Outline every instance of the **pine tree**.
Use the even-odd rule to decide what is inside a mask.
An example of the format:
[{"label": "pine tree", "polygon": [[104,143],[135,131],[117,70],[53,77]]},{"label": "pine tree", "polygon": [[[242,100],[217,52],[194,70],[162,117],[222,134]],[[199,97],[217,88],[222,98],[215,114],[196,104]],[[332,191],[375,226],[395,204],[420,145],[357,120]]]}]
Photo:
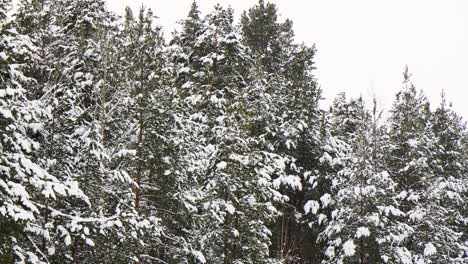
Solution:
[{"label": "pine tree", "polygon": [[[243,41],[252,51],[262,70],[266,72],[265,79],[268,83],[271,104],[268,112],[271,116],[264,122],[257,122],[256,131],[267,131],[266,139],[270,150],[284,159],[286,167],[286,175],[275,175],[273,181],[275,187],[279,189],[282,194],[287,195],[288,202],[280,204],[282,214],[273,227],[273,245],[271,249],[272,255],[289,263],[304,262],[307,254],[313,250],[307,241],[314,240],[306,224],[303,209],[307,196],[316,195],[314,190],[310,190],[309,176],[318,174],[318,170],[322,167],[319,160],[323,152],[321,146],[325,138],[321,136],[320,129],[321,125],[320,121],[322,114],[318,109],[318,104],[321,92],[313,75],[315,48],[293,43],[292,21],[287,20],[283,23],[277,22],[277,12],[275,4],[260,2],[242,15],[241,23]],[[308,259],[315,259],[313,255]]]},{"label": "pine tree", "polygon": [[32,42],[36,48],[35,52],[28,62],[27,67],[24,68],[25,74],[35,79],[35,82],[31,83],[27,94],[30,99],[40,99],[43,95],[45,91],[44,87],[48,80],[50,69],[50,64],[45,51],[47,46],[52,38],[50,26],[52,25],[53,16],[50,7],[53,3],[48,0],[21,0],[18,4],[18,10],[15,16],[15,20],[18,25],[18,30],[20,34],[28,35]]},{"label": "pine tree", "polygon": [[136,19],[129,8],[126,9],[124,25],[116,40],[119,48],[116,52],[119,58],[116,64],[121,69],[120,76],[120,82],[116,84],[122,94],[121,100],[121,110],[116,113],[120,124],[116,131],[116,139],[121,141],[121,146],[135,157],[124,158],[124,164],[135,183],[132,205],[138,213],[142,221],[151,225],[132,234],[134,243],[127,246],[133,250],[136,257],[136,263],[154,258],[159,258],[166,250],[160,236],[164,219],[172,219],[166,215],[167,207],[164,198],[160,195],[171,192],[163,182],[172,179],[167,173],[170,162],[171,141],[168,126],[172,121],[169,113],[166,81],[164,43],[160,28],[153,24],[154,17],[152,11],[142,6]]},{"label": "pine tree", "polygon": [[373,110],[367,109],[362,98],[347,100],[345,94],[339,94],[328,112],[320,109],[321,91],[314,76],[316,47],[295,43],[291,20],[279,21],[276,5],[261,0],[242,15],[239,25],[234,24],[233,10],[216,5],[213,12],[203,18],[194,0],[187,16],[167,46],[151,11],[142,7],[135,18],[128,7],[122,20],[107,11],[103,0],[19,0],[13,10],[11,1],[0,1],[0,263],[310,263],[466,263],[468,254],[466,242],[467,142],[466,122],[451,109],[443,94],[440,106],[432,112],[426,97],[412,84],[408,68],[404,73],[403,87],[396,97],[387,122],[381,124],[375,101]]},{"label": "pine tree", "polygon": [[285,64],[288,59],[287,49],[292,45],[294,34],[292,30],[292,21],[288,20],[282,23],[277,22],[278,18],[277,9],[275,5],[271,3],[266,3],[262,0],[259,0],[257,5],[244,12],[241,18],[241,24],[243,40],[244,44],[252,49],[253,54],[260,59],[265,71],[269,73],[282,72],[284,71],[283,65]]},{"label": "pine tree", "polygon": [[[93,262],[103,258],[112,248],[106,245],[103,235],[109,232],[113,235],[123,232],[124,226],[129,232],[136,229],[137,220],[132,208],[128,206],[128,195],[132,193],[130,188],[132,181],[126,172],[112,160],[111,153],[104,142],[107,127],[105,122],[106,110],[111,100],[106,98],[108,84],[102,69],[102,51],[99,43],[102,39],[102,33],[106,27],[110,25],[112,18],[104,8],[104,3],[100,1],[59,1],[51,13],[53,23],[40,41],[47,41],[48,45],[41,45],[41,53],[47,74],[38,84],[42,87],[39,94],[41,102],[48,106],[51,113],[44,126],[48,136],[41,139],[44,147],[40,153],[46,159],[43,164],[49,173],[57,177],[60,182],[82,186],[87,199],[64,199],[53,204],[56,210],[45,207],[43,213],[44,221],[43,225],[49,227],[50,240],[42,243],[49,248],[54,248],[49,257],[49,261],[63,261],[69,259]],[[121,240],[129,236],[119,236]]]},{"label": "pine tree", "polygon": [[[426,194],[428,199],[426,207],[427,212],[425,218],[429,218],[432,223],[429,227],[430,237],[433,237],[430,242],[435,250],[426,257],[428,262],[439,263],[447,262],[456,263],[463,263],[467,257],[467,249],[463,242],[466,241],[466,233],[463,229],[466,224],[466,220],[463,216],[467,206],[465,199],[467,192],[467,183],[463,176],[467,174],[466,157],[466,145],[467,139],[466,124],[461,117],[456,114],[446,102],[445,94],[442,92],[441,103],[433,114],[431,120],[434,139],[429,165],[431,169],[434,178],[429,186]],[[434,228],[439,232],[433,232]],[[429,248],[425,247],[425,253]]]},{"label": "pine tree", "polygon": [[[46,137],[45,123],[50,116],[49,110],[41,101],[28,99],[27,85],[35,85],[36,80],[30,76],[24,75],[30,71],[29,63],[34,61],[34,53],[37,49],[28,36],[19,34],[14,23],[12,23],[6,15],[9,6],[7,2],[1,1],[1,37],[0,48],[2,56],[1,73],[1,127],[1,176],[2,200],[0,209],[1,215],[2,244],[0,256],[3,262],[12,262],[45,263],[50,260],[49,256],[54,254],[55,246],[45,244],[53,238],[51,222],[44,215],[44,211],[53,211],[57,218],[66,216],[59,211],[58,200],[65,198],[83,202],[89,200],[79,187],[76,181],[72,180],[65,182],[51,173],[44,166],[47,162],[47,158],[40,155],[45,146],[39,143]],[[65,242],[70,238],[65,232]]]},{"label": "pine tree", "polygon": [[[399,201],[399,208],[404,214],[395,218],[394,234],[388,237],[385,242],[392,245],[390,248],[393,253],[383,255],[392,261],[406,263],[415,262],[436,263],[450,261],[457,256],[461,256],[460,250],[460,233],[450,225],[445,222],[449,215],[457,210],[450,212],[450,205],[445,203],[448,199],[442,199],[440,187],[444,185],[445,178],[449,175],[441,174],[434,170],[433,165],[438,163],[436,156],[438,147],[432,119],[433,114],[430,110],[428,102],[422,94],[418,92],[410,80],[410,75],[406,67],[404,74],[404,88],[398,93],[391,112],[389,133],[390,137],[389,153],[387,166],[391,176],[398,184],[396,197]],[[448,250],[447,247],[456,250],[454,251]]]},{"label": "pine tree", "polygon": [[342,159],[333,159],[331,163],[345,163],[336,174],[331,174],[332,190],[331,198],[332,210],[330,214],[322,214],[325,198],[320,201],[311,201],[307,209],[313,213],[318,214],[317,221],[310,224],[325,226],[319,237],[326,245],[324,251],[326,258],[322,263],[376,263],[381,261],[381,244],[388,235],[393,223],[391,219],[394,213],[401,213],[395,209],[398,205],[394,197],[396,184],[391,178],[383,165],[385,156],[383,151],[387,143],[383,127],[379,127],[378,120],[380,115],[377,110],[374,99],[374,107],[372,113],[366,108],[361,98],[347,102],[344,94],[340,94],[334,103],[331,109],[335,137],[345,142]]},{"label": "pine tree", "polygon": [[[268,260],[269,231],[265,223],[269,222],[275,214],[275,209],[271,203],[274,191],[270,180],[271,174],[278,170],[273,154],[258,150],[260,139],[251,134],[250,128],[255,117],[252,112],[258,105],[248,99],[261,100],[249,85],[252,76],[249,70],[253,61],[240,41],[240,37],[233,24],[232,10],[216,6],[214,11],[203,20],[203,26],[190,54],[189,70],[194,73],[180,88],[187,110],[184,115],[194,134],[199,135],[196,145],[185,145],[199,155],[192,157],[195,166],[191,171],[192,181],[197,189],[186,191],[187,195],[192,193],[192,201],[185,203],[190,207],[194,207],[192,229],[195,234],[192,242],[193,252],[199,261],[232,263],[240,261],[251,263],[262,263]],[[181,32],[182,37],[188,33]]]}]

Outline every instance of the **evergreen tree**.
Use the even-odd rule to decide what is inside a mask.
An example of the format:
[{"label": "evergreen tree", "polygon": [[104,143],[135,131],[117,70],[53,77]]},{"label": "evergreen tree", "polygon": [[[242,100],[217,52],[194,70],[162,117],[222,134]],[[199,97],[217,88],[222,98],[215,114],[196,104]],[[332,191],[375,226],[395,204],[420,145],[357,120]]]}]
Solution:
[{"label": "evergreen tree", "polygon": [[294,34],[292,28],[292,21],[288,20],[282,23],[278,23],[277,7],[272,3],[265,3],[264,0],[259,0],[257,5],[244,12],[241,18],[241,25],[243,40],[244,44],[252,49],[253,54],[260,59],[265,71],[269,73],[284,72],[284,65],[288,59],[288,48],[292,45]]},{"label": "evergreen tree", "polygon": [[[467,175],[467,148],[466,144],[467,140],[467,135],[466,124],[461,117],[456,114],[446,102],[445,94],[442,92],[441,103],[433,114],[431,120],[434,139],[429,165],[434,178],[427,190],[427,197],[428,201],[426,207],[427,212],[425,218],[429,218],[432,223],[429,227],[430,237],[434,237],[431,242],[436,250],[426,258],[435,263],[441,263],[445,262],[458,263],[463,263],[467,257],[467,247],[463,243],[466,239],[466,232],[463,230],[466,225],[466,216],[467,204],[464,198],[467,194],[467,183],[464,175]],[[437,229],[438,232],[434,233],[433,229]]]},{"label": "evergreen tree", "polygon": [[126,115],[121,120],[121,126],[116,137],[120,137],[123,146],[136,156],[132,159],[126,159],[125,164],[130,172],[135,183],[133,205],[142,219],[148,219],[153,222],[151,228],[143,232],[134,233],[135,242],[131,247],[137,255],[137,262],[160,258],[166,254],[166,247],[161,241],[160,233],[165,225],[164,220],[170,221],[172,215],[166,215],[166,212],[172,213],[166,205],[172,202],[169,195],[172,191],[167,181],[172,181],[172,175],[168,175],[169,165],[173,162],[171,159],[172,141],[168,127],[172,121],[168,105],[170,103],[167,92],[165,65],[164,43],[160,28],[153,24],[153,12],[142,7],[139,12],[138,17],[134,18],[129,8],[126,9],[124,26],[119,34],[118,44],[120,48],[117,65],[123,69],[120,73],[121,82],[117,84],[123,95],[122,109],[119,115]]},{"label": "evergreen tree", "polygon": [[362,96],[356,99],[351,99],[347,101],[346,95],[344,92],[338,94],[330,108],[331,120],[331,125],[333,128],[332,135],[338,137],[343,140],[355,137],[357,132],[360,132],[362,128],[369,122],[370,118],[368,111],[365,107]]},{"label": "evergreen tree", "polygon": [[239,25],[234,23],[233,10],[216,5],[213,12],[203,18],[194,0],[187,15],[167,46],[160,27],[154,25],[154,13],[142,7],[136,17],[128,7],[122,20],[107,11],[103,0],[19,0],[13,9],[11,1],[0,0],[0,263],[7,263],[292,263],[466,263],[468,255],[466,224],[467,168],[467,123],[450,108],[443,95],[441,105],[432,112],[426,98],[412,83],[407,68],[404,73],[403,88],[398,92],[386,123],[382,123],[374,99],[374,108],[369,111],[361,98],[348,100],[344,93],[338,95],[328,112],[320,109],[321,91],[314,76],[316,47],[295,43],[291,20],[279,21],[276,6],[262,0],[243,14]]},{"label": "evergreen tree", "polygon": [[52,33],[51,28],[53,17],[51,10],[52,1],[47,0],[21,0],[18,4],[18,10],[15,16],[15,20],[18,26],[18,30],[20,34],[28,35],[31,41],[36,48],[34,55],[29,58],[27,65],[24,69],[25,74],[33,78],[35,81],[29,85],[29,88],[27,92],[28,97],[32,99],[39,99],[43,96],[46,89],[44,87],[48,80],[51,67],[46,51],[46,47],[50,42],[52,38]]},{"label": "evergreen tree", "polygon": [[306,256],[313,251],[308,241],[315,240],[306,224],[306,219],[303,214],[303,208],[308,196],[318,195],[308,183],[310,176],[317,174],[319,170],[324,169],[319,160],[323,152],[321,146],[325,139],[321,134],[321,113],[318,108],[321,92],[313,75],[315,48],[293,43],[292,21],[287,20],[283,23],[277,22],[277,13],[275,4],[260,2],[243,14],[241,21],[243,41],[252,51],[254,58],[259,62],[262,70],[266,72],[265,78],[270,88],[271,101],[268,122],[257,122],[256,131],[267,131],[266,139],[271,151],[282,157],[285,161],[287,174],[274,176],[274,186],[279,189],[281,193],[287,195],[288,202],[281,204],[281,217],[277,219],[273,229],[274,233],[273,238],[272,255],[289,263],[303,263],[306,258],[313,259],[317,256]]},{"label": "evergreen tree", "polygon": [[[406,67],[404,74],[404,88],[398,93],[391,112],[389,133],[390,137],[390,144],[388,149],[387,166],[391,176],[398,184],[396,197],[399,201],[398,209],[404,213],[395,219],[395,233],[387,238],[386,242],[393,245],[392,253],[383,257],[388,258],[395,262],[409,263],[414,262],[437,263],[449,261],[454,261],[453,257],[464,255],[460,251],[460,233],[445,222],[455,210],[451,211],[450,202],[442,198],[440,187],[444,185],[446,175],[443,176],[433,169],[433,165],[439,162],[435,157],[438,147],[436,147],[437,138],[434,132],[432,120],[433,115],[429,108],[429,104],[423,95],[418,92],[410,80],[410,75]],[[463,192],[463,183],[459,191]],[[447,247],[453,249],[448,251]]]},{"label": "evergreen tree", "polygon": [[260,139],[252,136],[249,129],[253,121],[248,113],[252,113],[257,105],[247,99],[253,95],[253,100],[262,100],[248,87],[252,76],[249,71],[252,61],[247,49],[240,43],[240,38],[233,24],[232,10],[216,6],[214,11],[204,19],[203,26],[191,52],[189,68],[198,73],[181,86],[181,94],[187,94],[186,107],[190,109],[186,113],[188,119],[196,123],[194,132],[198,131],[198,143],[188,148],[198,153],[198,166],[192,170],[193,180],[198,189],[191,191],[194,200],[193,205],[196,209],[192,228],[196,234],[192,243],[197,250],[203,254],[203,258],[199,257],[199,261],[233,263],[240,261],[251,263],[263,263],[268,259],[269,230],[265,224],[276,214],[271,202],[274,193],[270,179],[270,174],[278,170],[276,156],[258,149]]},{"label": "evergreen tree", "polygon": [[[0,180],[1,186],[0,219],[2,233],[1,238],[0,257],[2,262],[15,263],[46,263],[50,260],[48,256],[53,255],[55,251],[55,245],[45,245],[53,237],[51,223],[43,214],[44,210],[51,211],[58,217],[64,217],[57,203],[60,199],[68,197],[77,201],[86,202],[89,198],[78,188],[78,184],[76,180],[64,181],[52,174],[43,166],[47,161],[45,157],[39,155],[45,146],[38,143],[47,136],[44,123],[50,116],[49,108],[39,101],[27,99],[28,91],[26,87],[34,84],[36,80],[24,74],[30,69],[28,63],[33,60],[36,47],[28,36],[19,34],[15,25],[6,14],[9,7],[8,2],[2,1],[0,5],[0,35],[0,51],[2,55],[0,100],[1,110],[1,176]],[[70,237],[65,233],[65,243]]]},{"label": "evergreen tree", "polygon": [[396,209],[398,204],[394,197],[396,184],[385,170],[384,163],[384,147],[388,144],[384,132],[384,127],[379,127],[378,123],[379,115],[374,101],[374,107],[372,113],[365,108],[362,98],[346,102],[345,95],[341,93],[335,101],[331,110],[333,117],[335,136],[345,141],[344,155],[341,161],[335,158],[332,163],[344,162],[344,166],[335,174],[331,174],[332,190],[331,202],[333,206],[330,215],[323,214],[319,209],[324,206],[325,199],[310,202],[307,210],[318,215],[317,222],[312,224],[326,226],[318,238],[327,243],[324,249],[326,258],[322,263],[377,263],[383,261],[380,257],[383,251],[381,243],[388,236],[393,224],[392,218],[394,214],[402,214]]},{"label": "evergreen tree", "polygon": [[[106,131],[106,108],[110,102],[105,94],[109,92],[102,69],[102,50],[99,44],[104,30],[111,22],[112,18],[105,9],[103,1],[58,1],[52,14],[54,18],[50,31],[46,36],[50,36],[49,44],[42,46],[43,60],[46,60],[48,76],[39,83],[43,86],[41,100],[51,112],[50,118],[44,123],[47,136],[43,138],[41,155],[45,157],[44,167],[61,182],[84,186],[85,200],[67,199],[56,202],[57,211],[45,208],[43,213],[44,221],[43,225],[49,227],[50,240],[43,243],[56,250],[49,256],[49,261],[64,261],[68,260],[94,262],[115,262],[107,258],[106,253],[114,249],[106,245],[106,240],[102,238],[108,231],[114,235],[126,229],[130,231],[136,229],[137,220],[132,207],[128,207],[132,181],[127,172],[113,162],[109,150],[104,143]],[[131,258],[131,254],[126,254],[125,258]],[[123,235],[119,239],[131,237]]]}]

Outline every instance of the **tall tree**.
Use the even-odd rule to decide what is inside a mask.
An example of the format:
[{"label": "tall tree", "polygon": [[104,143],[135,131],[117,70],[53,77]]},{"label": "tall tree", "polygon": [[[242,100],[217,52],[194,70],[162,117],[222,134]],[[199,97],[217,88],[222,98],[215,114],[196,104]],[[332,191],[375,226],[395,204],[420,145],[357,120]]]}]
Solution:
[{"label": "tall tree", "polygon": [[171,163],[172,140],[170,136],[170,125],[173,121],[169,109],[168,87],[166,84],[167,74],[165,69],[166,65],[164,49],[165,45],[160,28],[154,24],[154,16],[151,10],[141,7],[137,17],[133,16],[131,9],[127,8],[125,16],[124,26],[118,37],[118,44],[120,48],[117,65],[121,68],[121,83],[117,84],[123,94],[122,112],[125,116],[121,121],[121,127],[117,136],[124,139],[121,144],[135,155],[133,159],[127,159],[125,165],[131,172],[132,177],[135,182],[133,206],[139,214],[140,218],[155,221],[151,229],[141,232],[135,233],[133,237],[138,238],[131,247],[137,255],[137,262],[160,258],[166,250],[160,236],[161,226],[168,223],[160,223],[165,220],[170,221],[171,215],[165,215],[168,210],[167,205],[172,201],[165,201],[171,191],[165,181],[172,181],[171,176],[167,174]]},{"label": "tall tree", "polygon": [[377,110],[375,103],[372,112],[366,109],[362,99],[346,101],[344,94],[340,94],[331,107],[334,135],[345,143],[344,154],[340,159],[333,159],[334,163],[344,163],[340,171],[330,175],[332,184],[332,193],[328,203],[332,204],[332,211],[328,215],[323,213],[323,206],[327,206],[325,198],[318,201],[310,201],[306,209],[314,214],[318,214],[317,221],[311,224],[325,226],[319,237],[325,244],[324,252],[326,257],[322,263],[338,263],[342,262],[359,263],[374,263],[381,262],[382,242],[391,232],[393,224],[392,216],[403,214],[397,209],[398,203],[395,197],[395,183],[383,165],[385,161],[384,148],[388,144],[385,134],[385,127],[379,127],[379,120],[380,114]]},{"label": "tall tree", "polygon": [[398,183],[396,197],[399,201],[399,208],[404,214],[396,218],[395,229],[396,233],[392,236],[388,237],[386,242],[393,244],[393,254],[385,256],[395,262],[409,263],[414,262],[426,262],[431,263],[436,262],[454,261],[450,259],[458,254],[446,249],[446,245],[455,250],[460,248],[460,235],[451,225],[446,225],[445,221],[450,217],[450,202],[442,198],[440,189],[443,185],[447,176],[439,173],[432,166],[440,162],[435,159],[437,151],[437,137],[434,133],[432,118],[433,114],[429,108],[429,104],[421,92],[418,92],[410,80],[410,75],[406,67],[404,74],[403,88],[397,95],[391,113],[389,124],[390,145],[387,151],[388,155],[386,165],[392,178]]},{"label": "tall tree", "polygon": [[[2,58],[0,73],[1,78],[0,101],[1,124],[0,129],[1,141],[0,178],[1,194],[0,211],[1,235],[2,245],[0,249],[0,257],[2,262],[29,263],[47,263],[55,252],[55,245],[46,243],[53,238],[51,221],[44,215],[44,211],[54,212],[56,218],[67,217],[74,218],[62,213],[58,204],[61,199],[70,199],[80,202],[87,202],[88,198],[79,188],[76,180],[64,181],[59,177],[50,173],[43,164],[47,164],[47,157],[40,155],[46,146],[40,144],[48,134],[45,123],[50,117],[49,108],[41,101],[29,99],[27,86],[33,85],[38,81],[26,74],[30,72],[30,62],[34,61],[35,53],[38,48],[34,45],[29,36],[18,33],[17,25],[11,21],[7,14],[10,2],[0,1],[0,51]],[[65,242],[70,238],[67,234]]]},{"label": "tall tree", "polygon": [[[53,17],[49,31],[43,40],[49,44],[41,46],[41,53],[47,65],[47,78],[40,81],[43,89],[40,94],[40,101],[49,107],[51,114],[44,127],[48,136],[43,138],[41,155],[45,157],[44,167],[61,182],[84,186],[83,190],[87,200],[64,199],[56,203],[57,211],[45,208],[43,214],[51,239],[43,243],[56,249],[49,258],[52,262],[66,260],[96,262],[114,261],[105,256],[114,249],[107,246],[103,234],[109,232],[114,236],[125,229],[134,231],[138,221],[132,207],[128,207],[128,196],[132,194],[131,189],[133,182],[124,169],[116,163],[109,148],[105,143],[105,138],[108,131],[106,116],[112,99],[108,97],[109,80],[103,70],[103,52],[100,42],[104,37],[104,32],[109,30],[113,17],[105,10],[103,1],[64,1],[56,1],[54,9],[46,6],[43,10],[50,10]],[[131,236],[122,236],[118,239],[123,239]]]},{"label": "tall tree", "polygon": [[275,175],[274,184],[283,194],[288,196],[288,202],[281,204],[281,216],[274,225],[273,245],[271,249],[273,255],[290,263],[303,262],[311,248],[307,249],[305,241],[310,240],[310,231],[305,223],[303,212],[303,207],[306,201],[306,196],[313,195],[315,191],[310,189],[309,176],[321,167],[319,160],[323,152],[321,146],[324,139],[320,131],[322,114],[318,108],[321,92],[313,75],[314,65],[315,48],[293,43],[292,21],[279,22],[276,8],[274,4],[261,1],[242,15],[241,23],[243,43],[251,49],[254,57],[261,69],[267,73],[264,78],[270,88],[268,92],[271,96],[270,117],[267,122],[257,122],[256,131],[267,131],[266,139],[271,150],[285,159],[287,175]]},{"label": "tall tree", "polygon": [[[439,263],[447,262],[456,263],[461,263],[467,259],[467,248],[463,243],[466,239],[467,234],[464,230],[466,222],[467,203],[464,198],[467,194],[467,181],[465,175],[467,175],[467,133],[466,124],[461,117],[457,115],[446,101],[445,95],[443,92],[441,98],[441,103],[434,112],[431,119],[433,135],[433,140],[429,165],[433,176],[428,187],[426,196],[429,201],[427,201],[425,218],[432,222],[426,226],[427,231],[430,235],[432,241],[429,241],[433,246],[434,251],[429,254],[431,247],[426,246],[424,251],[428,250],[426,258],[428,262]],[[434,233],[434,229],[438,231]]]},{"label": "tall tree", "polygon": [[203,19],[203,24],[190,56],[190,71],[197,72],[181,86],[181,94],[187,96],[184,101],[188,110],[185,115],[197,125],[192,126],[198,134],[198,143],[188,147],[199,154],[193,158],[198,160],[196,169],[191,171],[196,188],[192,192],[194,201],[192,203],[196,210],[193,214],[194,219],[192,229],[195,234],[192,244],[202,255],[198,255],[198,261],[213,263],[234,263],[240,261],[250,263],[263,263],[268,260],[269,231],[266,225],[276,213],[271,203],[274,193],[270,176],[279,169],[274,154],[259,149],[261,138],[251,134],[250,128],[252,124],[258,101],[263,99],[257,94],[258,90],[248,85],[254,77],[249,70],[253,62],[246,47],[241,44],[239,35],[233,24],[232,10],[216,6],[214,11]]},{"label": "tall tree", "polygon": [[259,0],[257,5],[244,12],[241,18],[241,25],[243,40],[244,44],[252,49],[254,56],[258,56],[268,73],[281,72],[285,71],[282,67],[288,59],[288,48],[292,45],[294,34],[292,28],[292,21],[288,20],[282,23],[278,22],[277,6],[272,3],[265,3],[264,0]]}]

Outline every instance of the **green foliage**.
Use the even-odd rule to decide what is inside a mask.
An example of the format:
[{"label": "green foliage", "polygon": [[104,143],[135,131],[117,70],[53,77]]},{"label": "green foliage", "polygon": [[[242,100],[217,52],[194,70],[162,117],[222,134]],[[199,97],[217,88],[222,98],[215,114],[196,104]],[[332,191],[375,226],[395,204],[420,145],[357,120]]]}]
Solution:
[{"label": "green foliage", "polygon": [[235,23],[233,10],[216,5],[211,13],[203,16],[194,0],[186,18],[167,45],[151,11],[142,7],[135,17],[128,7],[123,18],[119,18],[107,11],[103,0],[21,0],[13,13],[9,0],[0,1],[0,263],[222,263],[226,264],[253,263],[297,264],[342,263],[465,263],[467,259],[467,124],[449,107],[443,94],[441,104],[433,111],[421,91],[415,88],[406,67],[402,89],[397,94],[388,119],[383,121],[376,105],[368,109],[363,98],[349,99],[340,93],[328,111],[319,108],[322,91],[314,77],[316,47],[295,43],[291,20],[280,21],[276,5],[262,0],[243,13],[239,24]]}]

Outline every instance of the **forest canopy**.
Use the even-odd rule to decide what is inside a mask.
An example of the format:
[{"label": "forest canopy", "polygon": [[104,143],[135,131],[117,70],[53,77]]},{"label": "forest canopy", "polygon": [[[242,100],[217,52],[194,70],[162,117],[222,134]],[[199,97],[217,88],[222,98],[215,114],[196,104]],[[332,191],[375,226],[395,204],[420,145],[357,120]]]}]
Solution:
[{"label": "forest canopy", "polygon": [[384,263],[466,263],[468,259],[467,205],[468,183],[467,145],[468,141],[466,122],[451,107],[442,92],[440,105],[432,107],[421,89],[416,88],[408,68],[404,70],[401,85],[388,114],[384,115],[376,102],[339,94],[328,109],[321,108],[322,91],[315,74],[316,47],[295,42],[292,20],[278,21],[279,12],[274,4],[262,0],[243,13],[239,22],[235,22],[232,9],[216,5],[209,14],[201,14],[195,0],[179,29],[166,41],[151,11],[143,7],[135,14],[129,7],[122,18],[107,10],[103,0],[19,0],[14,8],[10,0],[0,1],[0,263],[214,263],[232,264],[263,263],[279,264]]}]

